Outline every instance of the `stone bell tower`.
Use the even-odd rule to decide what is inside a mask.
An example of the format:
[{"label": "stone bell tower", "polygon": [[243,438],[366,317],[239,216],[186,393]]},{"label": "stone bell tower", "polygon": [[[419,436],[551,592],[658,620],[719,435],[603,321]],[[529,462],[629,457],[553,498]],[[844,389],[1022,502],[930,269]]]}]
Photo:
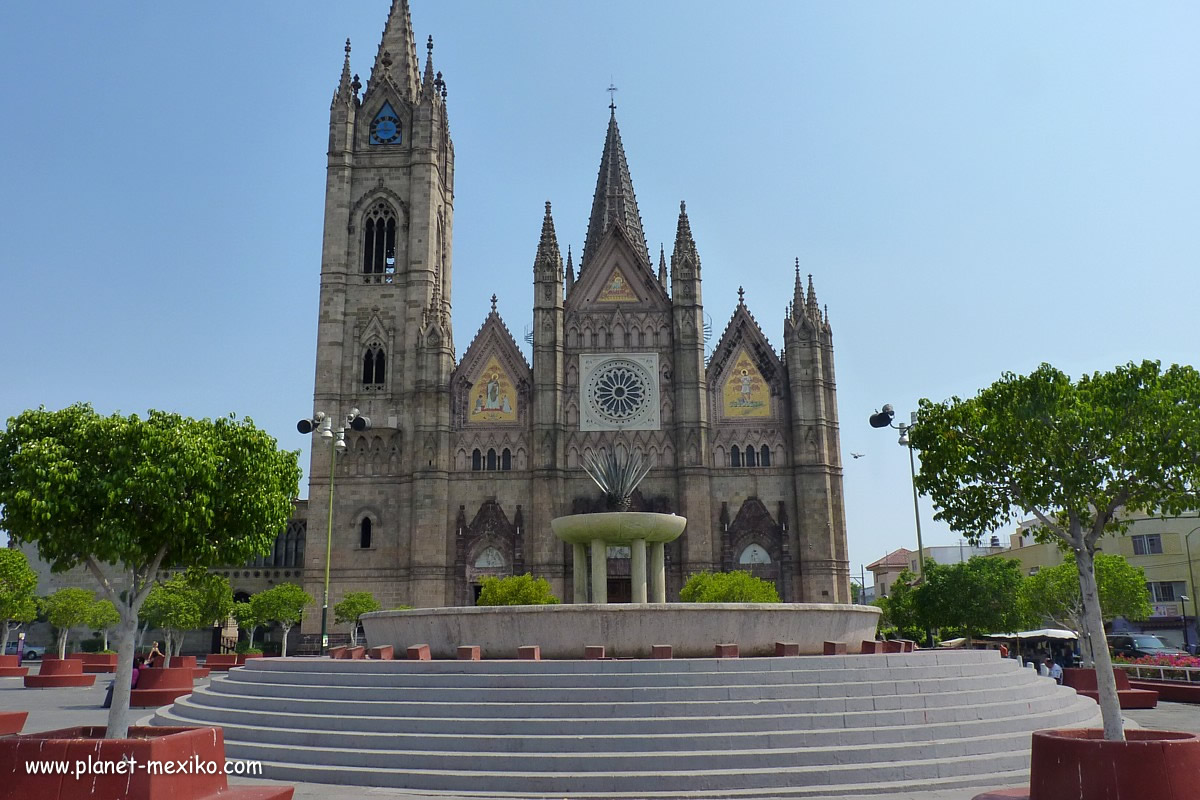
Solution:
[{"label": "stone bell tower", "polygon": [[[427,595],[425,604],[444,602],[446,561],[445,524],[449,422],[449,380],[454,358],[450,316],[454,151],[448,128],[445,82],[433,66],[433,40],[429,37],[424,70],[420,70],[408,0],[393,0],[365,90],[351,67],[350,42],[331,104],[314,405],[338,422],[353,407],[372,420],[369,431],[345,431],[345,449],[337,458],[333,506],[329,506],[331,447],[328,439],[314,439],[310,472],[309,506],[313,512],[306,545],[305,587],[320,602],[324,580],[328,508],[333,521],[330,550],[331,606],[347,591],[372,591],[386,606],[411,602],[413,593]],[[414,497],[413,480],[421,480],[421,497]],[[411,532],[436,531],[427,541]]]}]

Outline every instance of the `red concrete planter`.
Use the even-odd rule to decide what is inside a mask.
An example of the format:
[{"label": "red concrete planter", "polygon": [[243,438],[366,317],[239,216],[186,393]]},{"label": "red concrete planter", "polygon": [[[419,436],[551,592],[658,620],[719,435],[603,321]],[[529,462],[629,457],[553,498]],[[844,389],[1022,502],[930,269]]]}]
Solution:
[{"label": "red concrete planter", "polygon": [[185,667],[160,669],[149,668],[140,670],[136,689],[131,690],[130,707],[158,707],[172,703],[179,697],[192,693],[193,689],[192,669]]},{"label": "red concrete planter", "polygon": [[28,712],[24,711],[15,711],[11,712],[0,712],[0,736],[6,736],[20,733],[27,718]]},{"label": "red concrete planter", "polygon": [[1121,798],[1152,798],[1156,800],[1193,800],[1200,782],[1200,734],[1136,729],[1125,731],[1127,742],[1104,741],[1101,729],[1036,731],[1033,735],[1030,800],[1117,800]]},{"label": "red concrete planter", "polygon": [[67,658],[77,659],[81,661],[83,666],[83,672],[90,674],[115,673],[117,665],[117,654],[86,653],[72,653]]},{"label": "red concrete planter", "polygon": [[169,665],[170,668],[186,668],[191,670],[193,679],[200,679],[206,677],[210,674],[210,668],[198,666],[197,660],[197,656],[172,656]]},{"label": "red concrete planter", "polygon": [[[126,800],[157,800],[164,797],[174,800],[292,800],[293,787],[230,787],[223,772],[225,757],[221,728],[131,728],[128,739],[103,739],[104,727],[80,727],[0,739],[0,783],[10,797],[35,797],[39,800],[84,800],[88,798],[122,798]],[[28,761],[66,762],[72,772],[65,776],[31,775],[25,767]],[[195,768],[166,775],[146,768],[151,763],[216,764],[216,775]],[[80,764],[92,766],[90,773],[74,777],[74,769]],[[129,764],[133,766],[118,774],[115,768],[122,763]]]},{"label": "red concrete planter", "polygon": [[1143,680],[1131,677],[1130,682],[1131,687],[1136,690],[1144,690],[1156,692],[1161,700],[1172,702],[1200,703],[1200,684],[1194,683],[1189,684],[1180,682]]},{"label": "red concrete planter", "polygon": [[[1114,674],[1118,691],[1119,706],[1123,709],[1144,709],[1157,707],[1158,692],[1132,688],[1126,672],[1120,669],[1114,668]],[[1069,668],[1063,670],[1063,684],[1075,689],[1078,694],[1099,701],[1096,671],[1091,668]]]},{"label": "red concrete planter", "polygon": [[212,654],[206,657],[205,667],[212,671],[225,671],[230,669],[238,664],[238,656],[234,654]]},{"label": "red concrete planter", "polygon": [[90,687],[95,684],[96,674],[85,675],[82,670],[83,664],[79,659],[67,658],[68,659],[44,658],[41,662],[41,666],[38,675],[25,675],[24,684],[26,688]]},{"label": "red concrete planter", "polygon": [[0,655],[0,677],[24,677],[28,674],[29,668],[21,666],[16,655]]},{"label": "red concrete planter", "polygon": [[263,658],[263,654],[237,654],[237,665],[244,665],[248,659],[252,659]]}]

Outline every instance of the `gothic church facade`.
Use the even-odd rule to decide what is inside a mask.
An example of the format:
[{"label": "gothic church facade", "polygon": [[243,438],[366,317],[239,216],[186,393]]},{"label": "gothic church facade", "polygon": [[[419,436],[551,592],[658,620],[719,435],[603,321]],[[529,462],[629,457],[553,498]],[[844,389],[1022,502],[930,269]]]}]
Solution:
[{"label": "gothic church facade", "polygon": [[[782,352],[775,351],[741,296],[707,359],[700,255],[682,203],[670,258],[660,250],[656,265],[649,252],[614,110],[609,117],[584,247],[578,261],[561,255],[549,202],[545,208],[532,266],[532,364],[521,351],[493,302],[475,337],[457,358],[451,325],[454,159],[444,81],[433,65],[431,40],[421,69],[407,0],[394,0],[365,90],[351,70],[349,47],[331,107],[314,406],[339,421],[354,407],[373,422],[369,431],[345,430],[343,453],[314,438],[308,503],[298,512],[306,530],[305,586],[320,599],[325,570],[327,511],[331,514],[330,605],[348,591],[371,590],[387,607],[471,604],[482,577],[526,573],[548,578],[560,597],[569,597],[572,550],[552,536],[551,518],[602,509],[602,495],[579,466],[588,450],[637,450],[654,465],[634,499],[634,507],[685,515],[687,530],[667,551],[668,595],[674,598],[690,573],[743,568],[774,582],[786,601],[850,602],[831,328],[811,282],[803,286],[797,265],[792,302],[783,322]],[[628,561],[617,554],[610,561],[609,598],[620,598],[628,583]],[[309,615],[304,630],[315,630],[317,615]]]}]

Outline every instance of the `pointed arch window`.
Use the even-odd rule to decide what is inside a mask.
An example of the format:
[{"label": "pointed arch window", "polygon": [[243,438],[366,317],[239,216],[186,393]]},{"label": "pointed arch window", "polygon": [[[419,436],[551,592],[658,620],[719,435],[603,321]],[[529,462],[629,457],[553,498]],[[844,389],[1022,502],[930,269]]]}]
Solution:
[{"label": "pointed arch window", "polygon": [[731,448],[730,455],[730,465],[733,467],[738,467],[742,466],[741,455],[740,449],[736,444]]},{"label": "pointed arch window", "polygon": [[386,356],[382,345],[377,342],[372,342],[364,352],[363,360],[362,381],[365,389],[382,389],[386,381]]},{"label": "pointed arch window", "polygon": [[396,266],[397,214],[388,203],[381,201],[370,210],[364,225],[363,262],[363,272],[368,283],[392,283],[392,277],[386,277],[394,274]]},{"label": "pointed arch window", "polygon": [[486,469],[489,471],[495,471],[497,468],[497,454],[495,448],[490,448],[487,452],[487,464]]},{"label": "pointed arch window", "polygon": [[372,545],[372,530],[373,526],[370,518],[364,517],[360,524],[360,548],[365,549],[370,549]]},{"label": "pointed arch window", "polygon": [[511,450],[508,448],[504,448],[501,454],[500,469],[504,471],[511,470],[512,468],[512,459]]},{"label": "pointed arch window", "polygon": [[483,468],[483,457],[480,449],[477,448],[472,451],[472,471],[481,471]]},{"label": "pointed arch window", "polygon": [[745,466],[749,467],[753,467],[757,466],[757,452],[753,446],[748,446],[745,451]]},{"label": "pointed arch window", "polygon": [[767,444],[763,444],[760,449],[760,455],[759,462],[761,467],[769,467],[771,464],[771,451]]}]

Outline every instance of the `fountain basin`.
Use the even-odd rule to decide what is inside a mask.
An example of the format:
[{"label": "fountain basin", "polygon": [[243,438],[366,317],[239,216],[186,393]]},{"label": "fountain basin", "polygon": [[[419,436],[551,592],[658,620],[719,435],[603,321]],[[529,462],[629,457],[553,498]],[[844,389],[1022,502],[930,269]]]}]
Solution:
[{"label": "fountain basin", "polygon": [[589,544],[597,539],[601,539],[611,546],[626,546],[641,538],[648,543],[673,541],[681,535],[687,522],[686,518],[678,515],[646,512],[631,512],[627,511],[572,515],[551,519],[552,532],[560,539],[573,544]]},{"label": "fountain basin", "polygon": [[853,646],[864,639],[873,640],[880,610],[873,606],[813,603],[654,604],[588,604],[438,608],[372,612],[361,617],[371,647],[391,644],[398,653],[415,644],[429,644],[433,658],[454,659],[458,645],[478,645],[484,658],[516,658],[519,645],[539,645],[543,658],[582,659],[586,645],[603,645],[609,657],[650,657],[653,644],[670,644],[676,657],[712,657],[716,643],[738,643],[742,656],[773,656],[778,641],[799,643],[801,654],[822,654],[824,641],[843,641]]}]

